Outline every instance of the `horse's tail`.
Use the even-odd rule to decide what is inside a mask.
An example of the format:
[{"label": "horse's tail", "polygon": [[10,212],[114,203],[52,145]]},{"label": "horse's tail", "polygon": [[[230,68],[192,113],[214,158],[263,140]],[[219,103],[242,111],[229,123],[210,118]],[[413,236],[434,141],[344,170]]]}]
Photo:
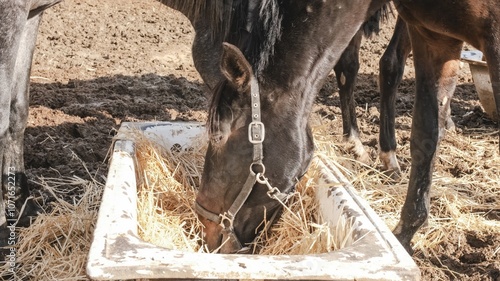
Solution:
[{"label": "horse's tail", "polygon": [[384,22],[383,23],[387,21],[389,17],[389,15],[394,15],[393,9],[391,3],[386,3],[388,4],[385,4],[378,10],[364,23],[362,27],[364,32],[365,37],[369,38],[375,33],[377,36],[380,31],[380,22]]}]

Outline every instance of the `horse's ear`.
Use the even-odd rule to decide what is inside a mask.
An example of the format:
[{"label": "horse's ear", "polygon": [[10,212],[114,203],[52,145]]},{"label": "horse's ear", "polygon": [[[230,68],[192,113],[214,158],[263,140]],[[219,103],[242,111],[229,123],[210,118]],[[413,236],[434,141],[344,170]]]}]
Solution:
[{"label": "horse's ear", "polygon": [[222,73],[235,88],[240,92],[246,91],[249,86],[253,74],[251,66],[242,53],[237,47],[231,44],[224,42],[223,45],[223,51],[221,61],[221,69]]}]

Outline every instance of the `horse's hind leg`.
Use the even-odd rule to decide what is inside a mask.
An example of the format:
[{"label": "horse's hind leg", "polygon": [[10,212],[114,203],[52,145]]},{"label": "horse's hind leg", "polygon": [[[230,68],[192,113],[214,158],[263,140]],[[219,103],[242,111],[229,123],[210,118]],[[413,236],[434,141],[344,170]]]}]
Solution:
[{"label": "horse's hind leg", "polygon": [[[26,177],[24,172],[23,149],[23,137],[28,115],[28,96],[29,78],[33,52],[36,42],[36,36],[41,16],[40,12],[28,18],[28,12],[14,11],[11,16],[16,14],[16,18],[12,19],[10,29],[1,31],[0,38],[0,43],[3,47],[0,62],[2,64],[0,78],[2,85],[0,92],[1,103],[0,151],[2,174],[2,198],[7,200],[6,220],[4,220],[0,231],[0,243],[6,243],[5,236],[8,231],[6,226],[13,226],[16,222],[19,227],[27,224],[26,216],[35,214],[37,209],[32,201],[27,201],[29,194]],[[20,36],[5,37],[12,34]],[[20,214],[23,208],[24,212]]]},{"label": "horse's hind leg", "polygon": [[393,35],[387,48],[379,62],[379,67],[380,71],[379,78],[379,86],[381,95],[380,108],[380,125],[379,140],[380,148],[379,155],[382,165],[382,169],[395,177],[399,176],[401,171],[396,156],[395,117],[395,102],[397,93],[397,89],[402,79],[406,61],[411,50],[411,44],[407,29],[406,23],[398,16]]},{"label": "horse's hind leg", "polygon": [[[406,249],[411,252],[410,242],[415,233],[426,220],[428,216],[430,205],[429,191],[431,186],[433,165],[439,141],[444,134],[444,128],[448,116],[443,108],[449,108],[450,99],[456,84],[462,42],[452,38],[437,34],[425,29],[410,26],[409,29],[414,55],[416,75],[416,93],[413,114],[411,137],[411,170],[407,196],[402,211],[400,221],[393,232]],[[429,42],[430,38],[434,39]]]},{"label": "horse's hind leg", "polygon": [[[500,130],[500,32],[497,32],[497,34],[492,35],[491,39],[486,42],[485,46],[483,51],[486,58],[487,63],[488,67],[495,101],[496,107],[496,121]],[[500,133],[499,136],[500,139]]]},{"label": "horse's hind leg", "polygon": [[359,127],[358,129],[355,107],[355,103],[353,98],[354,88],[359,68],[359,51],[363,33],[361,29],[353,38],[342,54],[334,69],[338,86],[341,105],[344,138],[353,145],[353,152],[358,160],[364,163],[369,163],[370,158],[359,138]]}]

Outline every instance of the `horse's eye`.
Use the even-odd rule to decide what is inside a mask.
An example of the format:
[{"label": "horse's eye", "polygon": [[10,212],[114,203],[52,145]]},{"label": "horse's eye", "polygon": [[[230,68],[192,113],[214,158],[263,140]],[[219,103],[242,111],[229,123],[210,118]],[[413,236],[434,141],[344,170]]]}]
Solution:
[{"label": "horse's eye", "polygon": [[271,93],[267,96],[267,100],[271,103],[275,101],[276,97],[276,94],[273,92]]}]

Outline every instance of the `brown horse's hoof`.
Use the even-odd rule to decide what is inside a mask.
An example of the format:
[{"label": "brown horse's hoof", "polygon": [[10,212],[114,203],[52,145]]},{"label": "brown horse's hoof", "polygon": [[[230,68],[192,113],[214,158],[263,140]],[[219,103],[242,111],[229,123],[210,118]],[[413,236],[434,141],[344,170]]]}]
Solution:
[{"label": "brown horse's hoof", "polygon": [[382,169],[381,169],[385,175],[386,175],[391,179],[396,182],[400,180],[401,176],[401,169],[397,160],[396,156],[395,151],[391,151],[385,152],[380,151],[379,153],[379,157],[382,165]]},{"label": "brown horse's hoof", "polygon": [[[401,234],[394,233],[395,236],[404,248],[408,253],[411,257],[414,253],[414,250],[412,249],[410,241],[402,236]],[[396,231],[397,230],[393,231],[396,232]]]},{"label": "brown horse's hoof", "polygon": [[366,165],[370,166],[373,162],[371,158],[367,152],[366,151],[361,155],[356,155],[356,160]]},{"label": "brown horse's hoof", "polygon": [[349,151],[353,153],[356,160],[363,164],[368,165],[368,166],[372,164],[372,160],[368,152],[363,145],[359,138],[355,137],[351,137],[346,140],[352,145],[349,149]]},{"label": "brown horse's hoof", "polygon": [[450,116],[446,121],[445,123],[445,127],[448,132],[454,132],[456,131],[456,127],[455,124],[451,118]]}]

